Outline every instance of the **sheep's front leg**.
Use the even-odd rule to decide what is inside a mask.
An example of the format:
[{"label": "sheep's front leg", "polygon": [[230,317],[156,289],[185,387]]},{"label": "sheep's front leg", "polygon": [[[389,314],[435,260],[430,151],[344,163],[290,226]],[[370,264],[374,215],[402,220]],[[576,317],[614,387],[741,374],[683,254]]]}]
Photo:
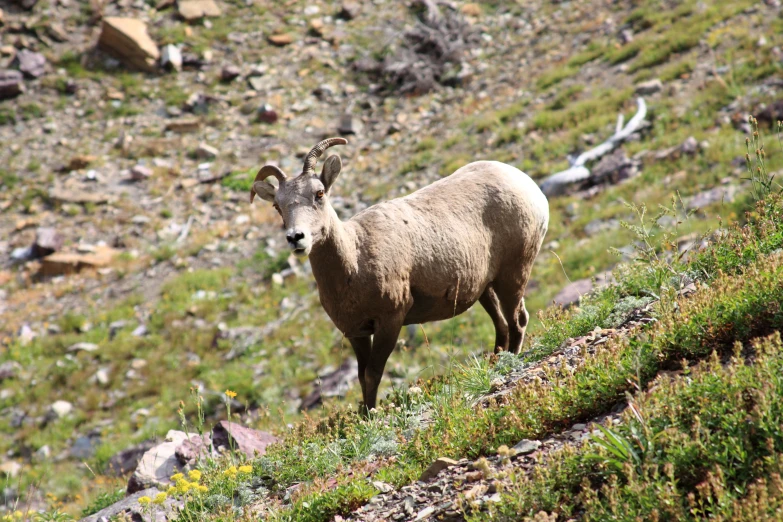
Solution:
[{"label": "sheep's front leg", "polygon": [[377,394],[380,382],[382,378],[386,362],[394,349],[402,326],[402,320],[395,319],[381,322],[378,325],[372,341],[372,350],[365,370],[364,379],[364,403],[366,411],[373,409],[376,405]]},{"label": "sheep's front leg", "polygon": [[372,343],[370,335],[365,337],[361,337],[349,338],[357,360],[358,366],[358,377],[362,392],[363,401],[366,403],[366,396],[365,373],[368,361],[369,361],[372,348]]}]

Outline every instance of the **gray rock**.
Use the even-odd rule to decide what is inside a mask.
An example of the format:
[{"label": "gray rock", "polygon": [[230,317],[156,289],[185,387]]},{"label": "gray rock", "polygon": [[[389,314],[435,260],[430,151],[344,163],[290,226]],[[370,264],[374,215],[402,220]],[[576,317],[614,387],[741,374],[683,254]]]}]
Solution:
[{"label": "gray rock", "polygon": [[614,230],[618,229],[620,226],[620,222],[616,219],[610,219],[606,220],[600,219],[595,219],[597,220],[590,221],[584,228],[585,233],[589,236],[592,236],[602,232]]},{"label": "gray rock", "polygon": [[699,209],[720,202],[724,202],[728,203],[734,201],[735,196],[739,192],[739,188],[735,185],[726,185],[728,186],[717,187],[704,191],[690,198],[686,204],[687,209],[692,210]]},{"label": "gray rock", "polygon": [[275,443],[279,442],[279,439],[270,433],[249,428],[236,423],[223,420],[213,428],[212,435],[212,442],[215,449],[222,447],[228,450],[234,450],[242,453],[249,458],[253,458],[264,455],[268,446]]},{"label": "gray rock", "polygon": [[578,303],[581,297],[594,289],[609,284],[613,279],[610,272],[598,274],[595,279],[595,286],[591,278],[587,278],[575,281],[564,287],[553,299],[554,304],[567,308]]},{"label": "gray rock", "polygon": [[241,73],[239,68],[234,65],[227,65],[222,68],[221,73],[221,81],[226,82],[230,82],[239,77]]},{"label": "gray rock", "polygon": [[143,496],[154,498],[160,491],[158,488],[152,487],[137,491],[114,504],[94,514],[82,519],[80,522],[101,522],[118,519],[121,520],[130,520],[138,522],[165,522],[168,518],[165,513],[169,513],[176,514],[183,504],[183,501],[171,496],[166,499],[163,505],[153,510],[143,509],[138,500]]},{"label": "gray rock", "polygon": [[164,442],[156,445],[144,453],[135,471],[128,482],[127,493],[134,493],[152,486],[165,488],[171,485],[170,477],[183,469],[175,454],[177,448],[187,439],[199,436],[195,434],[189,436],[182,431],[170,430],[167,434]]},{"label": "gray rock", "polygon": [[340,123],[338,128],[338,132],[342,135],[355,135],[361,133],[363,125],[360,119],[349,114],[344,114],[341,118]]},{"label": "gray rock", "polygon": [[172,44],[165,45],[161,52],[161,66],[178,72],[182,70],[183,61],[182,54],[179,48]]},{"label": "gray rock", "polygon": [[18,51],[14,60],[13,65],[28,78],[33,79],[39,78],[45,73],[46,65],[46,59],[42,54],[24,49]]},{"label": "gray rock", "polygon": [[205,159],[209,160],[213,159],[217,157],[219,152],[218,149],[203,142],[201,142],[196,150],[196,157],[200,159]]},{"label": "gray rock", "polygon": [[106,471],[109,476],[122,476],[135,470],[143,455],[155,445],[155,441],[148,440],[121,451],[112,456],[109,460]]},{"label": "gray rock", "polygon": [[23,90],[23,76],[20,71],[12,70],[0,70],[0,100],[5,99],[12,98],[20,94]]},{"label": "gray rock", "polygon": [[338,14],[339,17],[345,20],[352,20],[356,18],[359,14],[361,10],[361,4],[357,2],[353,1],[344,1]]},{"label": "gray rock", "polygon": [[133,18],[107,17],[102,20],[102,29],[97,46],[130,67],[150,72],[154,72],[156,68],[156,62],[160,56],[160,52],[156,44],[149,36],[145,22]]},{"label": "gray rock", "polygon": [[152,170],[145,166],[141,165],[136,165],[130,169],[130,179],[134,181],[142,181],[150,178],[153,174]]},{"label": "gray rock", "polygon": [[258,109],[256,113],[256,117],[257,121],[270,124],[275,123],[278,119],[278,115],[276,111],[268,104],[264,104]]},{"label": "gray rock", "polygon": [[70,402],[62,400],[58,400],[51,405],[47,417],[51,420],[63,418],[71,413],[73,409],[73,406]]},{"label": "gray rock", "polygon": [[39,258],[44,257],[57,251],[63,246],[64,238],[55,228],[49,227],[41,227],[36,230],[36,238],[32,248],[32,252],[33,256]]},{"label": "gray rock", "polygon": [[699,149],[699,143],[692,135],[685,140],[681,146],[681,150],[683,154],[692,155],[696,153]]},{"label": "gray rock", "polygon": [[541,441],[524,439],[511,448],[516,451],[516,455],[526,455],[531,453],[535,451],[542,445]]},{"label": "gray rock", "polygon": [[15,378],[22,369],[21,365],[15,361],[8,361],[0,364],[0,382],[7,379]]},{"label": "gray rock", "polygon": [[661,80],[657,78],[637,84],[635,89],[635,93],[639,95],[651,95],[657,93],[663,89],[663,84]]},{"label": "gray rock", "polygon": [[78,459],[86,459],[90,458],[94,455],[96,448],[100,445],[101,441],[100,437],[81,436],[78,437],[69,451],[71,458]]}]

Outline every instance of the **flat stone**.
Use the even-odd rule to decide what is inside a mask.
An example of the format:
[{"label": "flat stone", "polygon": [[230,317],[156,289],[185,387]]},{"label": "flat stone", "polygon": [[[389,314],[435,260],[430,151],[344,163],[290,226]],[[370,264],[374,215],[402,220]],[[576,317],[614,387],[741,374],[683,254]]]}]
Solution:
[{"label": "flat stone", "polygon": [[444,457],[440,457],[433,462],[422,474],[419,479],[420,481],[425,482],[433,478],[441,471],[449,467],[454,466],[458,464],[458,462],[452,459]]},{"label": "flat stone", "polygon": [[[157,517],[158,510],[153,511],[154,515],[150,517],[150,509],[145,510],[137,501],[142,497],[154,498],[160,491],[158,488],[152,487],[137,491],[114,504],[103,509],[87,517],[80,520],[80,522],[99,522],[117,519],[122,520],[128,520],[148,522],[161,521],[165,521],[167,517]],[[169,497],[161,508],[161,512],[165,512],[166,508],[174,512],[176,505],[180,505],[181,501],[172,500],[173,497]]]},{"label": "flat stone", "polygon": [[268,36],[268,41],[276,46],[283,46],[291,44],[293,42],[293,38],[291,34],[287,33],[283,33],[281,34],[275,34]]},{"label": "flat stone", "polygon": [[180,463],[184,466],[194,466],[202,459],[213,456],[211,448],[211,434],[205,434],[200,437],[192,437],[182,442],[175,451],[175,455]]},{"label": "flat stone", "polygon": [[553,303],[561,306],[565,308],[578,303],[580,298],[594,289],[610,283],[613,279],[610,273],[602,273],[595,277],[595,286],[591,278],[584,278],[570,283],[561,290],[553,299]]},{"label": "flat stone", "polygon": [[98,47],[115,57],[127,66],[152,73],[156,68],[156,63],[160,56],[158,47],[148,34],[146,22],[132,18],[108,17],[103,19],[102,28],[98,43]]},{"label": "flat stone", "polygon": [[535,440],[523,439],[512,448],[516,453],[516,455],[526,455],[531,453],[538,449],[542,444],[540,441]]},{"label": "flat stone", "polygon": [[152,170],[145,166],[141,165],[136,165],[130,169],[130,179],[134,181],[142,181],[150,178],[153,174]]},{"label": "flat stone", "polygon": [[181,17],[189,22],[198,20],[205,17],[217,17],[222,15],[222,12],[220,8],[214,0],[182,0],[178,2],[178,11]]},{"label": "flat stone", "polygon": [[725,186],[717,187],[702,192],[688,199],[686,205],[687,210],[694,210],[703,208],[713,204],[721,202],[728,203],[733,202],[740,188],[735,185],[729,185]]},{"label": "flat stone", "polygon": [[189,133],[198,131],[202,125],[201,119],[196,117],[191,117],[187,118],[183,118],[167,123],[165,130],[177,133]]},{"label": "flat stone", "polygon": [[67,171],[71,171],[84,169],[92,163],[94,163],[98,158],[93,155],[78,155],[71,158],[66,168]]},{"label": "flat stone", "polygon": [[198,145],[198,147],[196,150],[196,157],[200,159],[208,159],[210,160],[216,158],[219,152],[218,149],[203,142]]},{"label": "flat stone", "polygon": [[18,51],[13,63],[25,77],[33,79],[39,78],[45,73],[46,67],[46,58],[40,53],[34,52],[23,48],[22,50]]},{"label": "flat stone", "polygon": [[41,264],[40,274],[47,277],[77,273],[84,269],[91,268],[99,268],[108,266],[119,251],[105,246],[96,247],[95,253],[86,254],[66,253],[56,253],[42,259]]},{"label": "flat stone", "polygon": [[270,433],[249,428],[236,423],[224,420],[219,423],[213,428],[212,435],[212,441],[215,448],[222,446],[228,450],[233,450],[238,451],[244,454],[249,458],[264,455],[268,446],[275,443],[279,442],[279,439]]}]

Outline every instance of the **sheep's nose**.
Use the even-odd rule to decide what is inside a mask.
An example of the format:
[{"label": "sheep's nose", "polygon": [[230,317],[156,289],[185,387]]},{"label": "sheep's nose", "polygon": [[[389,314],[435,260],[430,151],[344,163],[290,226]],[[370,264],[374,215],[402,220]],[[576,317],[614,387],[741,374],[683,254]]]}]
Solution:
[{"label": "sheep's nose", "polygon": [[291,232],[293,233],[288,233],[286,236],[287,240],[290,244],[295,245],[302,239],[304,238],[304,233],[302,232]]}]

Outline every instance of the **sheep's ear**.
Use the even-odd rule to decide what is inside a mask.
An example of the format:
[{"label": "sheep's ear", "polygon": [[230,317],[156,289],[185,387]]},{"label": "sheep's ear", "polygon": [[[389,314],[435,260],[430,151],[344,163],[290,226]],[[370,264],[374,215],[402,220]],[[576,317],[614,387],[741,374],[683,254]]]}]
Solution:
[{"label": "sheep's ear", "polygon": [[[271,202],[274,202],[277,189],[274,185],[266,181],[255,181],[253,184],[252,189],[254,193],[264,200]],[[252,192],[251,194],[251,203],[252,201]]]},{"label": "sheep's ear", "polygon": [[326,191],[328,191],[340,173],[342,165],[339,155],[332,155],[326,159],[320,178],[320,179],[324,186]]}]

